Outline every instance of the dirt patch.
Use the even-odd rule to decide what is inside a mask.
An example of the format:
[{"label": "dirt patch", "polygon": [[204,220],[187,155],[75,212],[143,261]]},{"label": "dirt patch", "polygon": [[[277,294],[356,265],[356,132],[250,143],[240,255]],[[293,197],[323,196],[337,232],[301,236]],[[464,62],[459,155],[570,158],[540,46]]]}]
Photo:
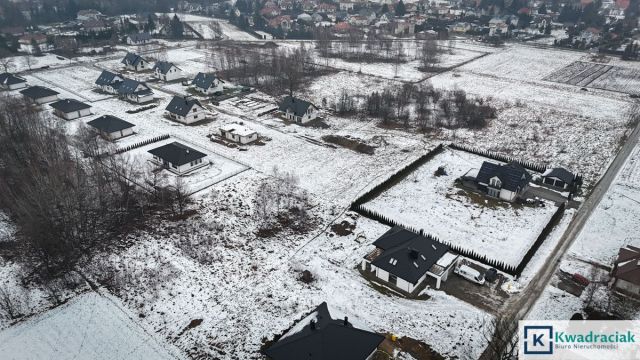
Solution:
[{"label": "dirt patch", "polygon": [[374,147],[363,142],[359,140],[347,137],[335,135],[326,135],[321,137],[323,141],[341,146],[357,152],[369,155],[373,155],[375,151]]},{"label": "dirt patch", "polygon": [[202,324],[203,320],[204,319],[194,319],[176,336],[178,337],[182,336],[185,332],[196,327],[197,327]]},{"label": "dirt patch", "polygon": [[336,235],[341,236],[346,236],[352,234],[356,226],[355,223],[353,224],[345,220],[342,221],[342,222],[334,224],[331,227],[331,231],[335,233]]}]

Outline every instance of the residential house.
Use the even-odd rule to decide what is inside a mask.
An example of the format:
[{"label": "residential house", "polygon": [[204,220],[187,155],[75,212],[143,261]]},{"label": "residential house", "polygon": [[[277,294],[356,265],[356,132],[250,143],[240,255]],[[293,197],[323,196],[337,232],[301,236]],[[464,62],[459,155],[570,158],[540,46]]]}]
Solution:
[{"label": "residential house", "polygon": [[618,257],[615,261],[612,273],[611,287],[615,290],[620,293],[638,298],[640,298],[640,247],[629,245],[619,249]]},{"label": "residential house", "polygon": [[125,78],[121,75],[111,72],[107,70],[103,70],[99,77],[95,82],[96,86],[103,91],[112,94],[117,94],[119,86],[123,82]]},{"label": "residential house", "polygon": [[196,76],[192,82],[196,90],[202,93],[209,95],[224,91],[223,90],[224,81],[218,78],[213,74],[200,72]]},{"label": "residential house", "polygon": [[178,142],[173,142],[148,151],[152,156],[151,162],[163,167],[168,170],[179,175],[182,175],[207,165],[206,159],[207,155],[203,153]]},{"label": "residential house", "polygon": [[27,80],[21,77],[12,74],[7,72],[3,73],[0,73],[0,89],[5,90],[14,90],[21,89],[27,87]]},{"label": "residential house", "polygon": [[301,124],[305,124],[317,118],[319,110],[316,106],[309,102],[292,96],[286,96],[279,105],[279,110],[283,112],[287,120],[289,120]]},{"label": "residential house", "polygon": [[581,32],[578,38],[581,41],[585,44],[588,45],[599,41],[601,37],[601,30],[593,27],[590,27],[585,30]]},{"label": "residential house", "polygon": [[273,28],[280,28],[285,31],[289,31],[291,28],[292,21],[290,15],[281,15],[272,19],[268,22],[269,26]]},{"label": "residential house", "polygon": [[112,141],[131,135],[134,133],[133,129],[135,125],[114,116],[108,115],[104,115],[102,116],[90,121],[87,124],[97,131],[101,136],[107,140]]},{"label": "residential house", "polygon": [[190,124],[207,119],[206,118],[206,111],[198,100],[188,97],[174,96],[166,108],[167,113],[170,119],[186,124]]},{"label": "residential house", "polygon": [[489,22],[489,36],[506,36],[508,33],[508,25],[505,21],[504,19],[498,18],[492,18]]},{"label": "residential house", "polygon": [[67,120],[71,120],[76,119],[82,117],[91,115],[91,106],[89,105],[74,99],[62,99],[49,105],[54,109],[54,114]]},{"label": "residential house", "polygon": [[447,280],[460,256],[450,251],[448,246],[438,242],[434,239],[417,234],[397,226],[395,226],[384,234],[373,243],[376,248],[362,259],[361,269],[366,275],[373,276],[375,280],[390,286],[407,294],[414,294],[426,280],[428,276],[436,280],[436,289],[439,289],[442,282]]},{"label": "residential house", "polygon": [[152,101],[154,94],[150,87],[143,82],[138,81],[133,79],[125,78],[119,85],[117,89],[118,94],[121,98],[137,103],[144,103]]},{"label": "residential house", "polygon": [[337,9],[336,5],[327,3],[322,3],[318,5],[315,10],[316,11],[319,13],[332,14],[336,12],[338,10]]},{"label": "residential house", "polygon": [[181,69],[176,66],[172,63],[165,61],[156,62],[153,68],[154,74],[155,77],[166,82],[174,81],[182,78],[183,76]]},{"label": "residential house", "polygon": [[219,130],[221,136],[228,140],[242,144],[247,144],[258,140],[258,133],[255,131],[241,124],[236,123],[232,123],[222,126]]},{"label": "residential house", "polygon": [[98,19],[102,16],[101,12],[98,11],[94,9],[86,9],[78,11],[77,16],[77,20],[81,21],[96,20]]},{"label": "residential house", "polygon": [[128,35],[126,41],[128,45],[143,45],[148,43],[152,41],[151,35],[149,33],[143,32],[141,33],[136,33]]},{"label": "residential house", "polygon": [[478,172],[475,181],[479,190],[486,192],[489,196],[512,202],[514,201],[527,189],[532,177],[527,170],[520,165],[514,162],[502,165],[485,161]]},{"label": "residential house", "polygon": [[35,103],[39,105],[52,102],[57,100],[59,93],[51,89],[45,87],[39,86],[32,86],[28,88],[20,91],[21,94]]},{"label": "residential house", "polygon": [[136,72],[144,70],[148,68],[148,63],[145,59],[138,55],[134,53],[128,52],[121,62],[123,64],[124,64],[126,69],[136,71]]},{"label": "residential house", "polygon": [[364,328],[357,328],[350,322],[348,317],[328,306],[325,301],[311,313],[297,323],[274,344],[267,348],[264,352],[267,357],[272,360],[300,360],[304,359],[325,360],[370,360],[385,337]]},{"label": "residential house", "polygon": [[19,45],[21,51],[31,54],[37,53],[38,51],[42,52],[51,50],[53,47],[47,44],[47,36],[43,34],[27,34],[22,36],[18,40]]},{"label": "residential house", "polygon": [[542,178],[542,183],[546,185],[564,190],[571,190],[577,185],[576,180],[577,179],[576,175],[565,169],[560,167],[548,169],[543,173]]}]

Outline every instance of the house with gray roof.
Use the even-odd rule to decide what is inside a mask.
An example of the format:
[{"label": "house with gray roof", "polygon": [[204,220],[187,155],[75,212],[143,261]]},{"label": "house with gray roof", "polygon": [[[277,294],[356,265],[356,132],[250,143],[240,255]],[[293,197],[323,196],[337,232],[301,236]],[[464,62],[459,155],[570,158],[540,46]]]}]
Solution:
[{"label": "house with gray roof", "polygon": [[95,81],[95,85],[101,90],[108,93],[113,94],[118,94],[118,88],[123,81],[124,81],[124,77],[122,75],[111,72],[107,70],[103,70],[97,80]]},{"label": "house with gray roof", "polygon": [[51,89],[41,86],[32,86],[28,88],[20,91],[21,94],[33,102],[39,105],[52,102],[57,100],[59,93]]},{"label": "house with gray roof", "polygon": [[124,64],[126,69],[136,71],[136,72],[144,70],[148,68],[149,64],[145,59],[138,55],[129,51],[122,60],[121,63]]},{"label": "house with gray roof", "polygon": [[3,73],[0,73],[0,89],[5,90],[14,90],[21,89],[27,87],[27,80],[21,77],[12,74],[7,72]]},{"label": "house with gray roof", "polygon": [[149,33],[143,32],[141,33],[136,33],[128,35],[126,41],[128,45],[143,45],[148,43],[152,41],[151,35]]},{"label": "house with gray roof", "polygon": [[104,115],[86,123],[90,126],[104,138],[110,141],[114,141],[123,137],[131,135],[134,133],[133,129],[135,125],[114,116],[108,115]]},{"label": "house with gray roof", "polygon": [[171,101],[165,109],[169,118],[176,121],[186,124],[190,124],[207,119],[207,114],[204,108],[199,101],[190,97],[174,96]]},{"label": "house with gray roof", "polygon": [[125,78],[119,85],[117,90],[120,97],[127,100],[137,103],[144,103],[152,101],[154,94],[150,87],[143,82],[138,81],[133,79]]},{"label": "house with gray roof", "polygon": [[436,280],[436,288],[439,288],[442,282],[447,280],[458,260],[458,255],[452,252],[448,246],[437,241],[430,237],[426,237],[396,226],[385,233],[373,243],[375,249],[365,256],[361,264],[361,269],[364,275],[403,293],[413,295],[425,281],[428,276]]},{"label": "house with gray roof", "polygon": [[152,162],[176,174],[181,175],[192,171],[198,168],[206,166],[208,163],[206,160],[207,155],[206,154],[178,142],[173,142],[148,151],[152,156]]},{"label": "house with gray roof", "polygon": [[173,81],[183,78],[182,70],[174,64],[170,62],[164,61],[157,61],[153,67],[154,77],[166,82]]},{"label": "house with gray roof", "polygon": [[264,351],[265,355],[272,360],[301,360],[305,359],[324,360],[370,360],[385,337],[370,330],[359,324],[355,325],[345,314],[323,302],[313,311],[297,323],[276,342]]},{"label": "house with gray roof", "polygon": [[279,109],[283,114],[287,120],[300,124],[305,124],[317,118],[318,112],[318,108],[310,102],[291,96],[286,96],[279,104]]},{"label": "house with gray roof", "polygon": [[91,106],[89,105],[74,99],[62,99],[49,105],[54,109],[54,114],[67,120],[71,120],[86,116],[91,115]]},{"label": "house with gray roof", "polygon": [[542,175],[542,184],[546,185],[555,189],[564,190],[571,190],[578,186],[577,181],[577,176],[571,172],[565,169],[560,167],[547,169]]},{"label": "house with gray roof", "polygon": [[196,90],[202,93],[209,95],[214,94],[218,92],[222,92],[224,90],[224,86],[225,82],[217,77],[215,74],[208,73],[204,73],[200,72],[196,76],[192,82],[192,84]]},{"label": "house with gray roof", "polygon": [[487,194],[492,197],[512,202],[518,199],[522,193],[526,191],[532,178],[528,171],[522,166],[514,162],[506,164],[497,164],[485,161],[482,165],[475,178],[475,182],[479,190]]}]

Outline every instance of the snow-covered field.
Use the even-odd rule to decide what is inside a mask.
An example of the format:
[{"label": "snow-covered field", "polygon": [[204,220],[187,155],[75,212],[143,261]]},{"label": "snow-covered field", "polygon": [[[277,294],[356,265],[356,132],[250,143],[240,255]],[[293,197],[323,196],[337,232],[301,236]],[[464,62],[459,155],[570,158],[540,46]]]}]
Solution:
[{"label": "snow-covered field", "polygon": [[[479,169],[483,162],[492,160],[460,151],[447,149],[437,156],[376,198],[362,206],[367,209],[376,212],[401,224],[417,229],[421,229],[447,243],[452,244],[513,266],[517,266],[524,255],[546,225],[556,209],[551,203],[542,208],[516,206],[506,203],[489,204],[487,199],[483,205],[460,189],[454,186],[454,181],[472,169]],[[433,175],[440,166],[444,166],[447,175],[442,176]]]},{"label": "snow-covered field", "polygon": [[138,359],[142,360],[171,359],[180,359],[185,358],[173,346],[158,340],[155,335],[149,332],[139,325],[131,311],[123,307],[119,300],[109,295],[103,296],[90,292],[76,297],[66,304],[23,322],[0,332],[0,352],[2,358],[16,360],[39,359],[58,359],[62,360],[83,359]]}]

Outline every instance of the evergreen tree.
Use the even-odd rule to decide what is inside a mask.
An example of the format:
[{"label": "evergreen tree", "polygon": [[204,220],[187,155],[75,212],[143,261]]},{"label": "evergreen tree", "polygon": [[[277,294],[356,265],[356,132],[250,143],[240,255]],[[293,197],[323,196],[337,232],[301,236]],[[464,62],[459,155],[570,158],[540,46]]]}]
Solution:
[{"label": "evergreen tree", "polygon": [[398,16],[404,16],[406,13],[406,8],[402,0],[400,0],[395,7],[395,15]]}]

